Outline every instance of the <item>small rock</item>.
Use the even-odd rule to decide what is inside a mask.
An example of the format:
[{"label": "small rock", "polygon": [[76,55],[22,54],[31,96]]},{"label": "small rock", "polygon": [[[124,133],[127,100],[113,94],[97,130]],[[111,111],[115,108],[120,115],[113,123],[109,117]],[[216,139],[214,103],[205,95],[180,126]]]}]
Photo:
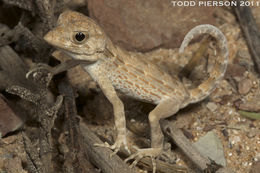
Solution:
[{"label": "small rock", "polygon": [[195,146],[203,156],[208,157],[213,160],[218,164],[223,165],[221,166],[226,166],[226,160],[225,158],[222,144],[220,140],[216,134],[214,132],[210,131],[205,136],[201,137],[198,141],[193,144],[194,148]]},{"label": "small rock", "polygon": [[229,64],[227,68],[227,70],[225,74],[226,77],[234,77],[232,78],[237,77],[242,77],[244,73],[246,70],[246,68],[245,67],[238,64]]},{"label": "small rock", "polygon": [[247,134],[246,134],[248,138],[252,138],[256,136],[258,132],[258,129],[252,129],[248,131]]},{"label": "small rock", "polygon": [[247,69],[253,69],[254,65],[250,55],[248,51],[246,50],[238,50],[235,58],[234,61],[235,64],[238,64],[245,67]]},{"label": "small rock", "polygon": [[260,153],[256,153],[255,158],[255,160],[260,161]]},{"label": "small rock", "polygon": [[234,136],[232,142],[234,144],[240,142],[241,140],[239,136]]},{"label": "small rock", "polygon": [[245,79],[241,80],[238,84],[238,91],[240,94],[244,94],[243,95],[248,93],[252,87],[253,85],[252,81],[249,79]]},{"label": "small rock", "polygon": [[228,173],[226,172],[231,173],[236,173],[234,171],[229,168],[225,167],[226,168],[222,168],[218,169],[216,173]]},{"label": "small rock", "polygon": [[248,101],[244,102],[240,101],[238,105],[237,103],[237,108],[241,110],[243,110],[251,112],[260,112],[260,93],[258,92],[251,101]]},{"label": "small rock", "polygon": [[210,102],[207,104],[207,108],[212,112],[214,112],[218,107],[214,102]]}]

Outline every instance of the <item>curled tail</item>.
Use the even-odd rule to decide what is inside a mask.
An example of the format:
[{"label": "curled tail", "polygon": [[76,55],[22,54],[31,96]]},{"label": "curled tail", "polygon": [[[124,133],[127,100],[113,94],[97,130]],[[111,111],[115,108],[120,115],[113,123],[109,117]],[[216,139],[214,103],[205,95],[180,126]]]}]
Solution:
[{"label": "curled tail", "polygon": [[185,37],[183,41],[179,50],[179,53],[183,53],[185,48],[186,48],[191,40],[197,36],[203,34],[208,34],[215,38],[217,42],[217,56],[214,63],[214,67],[212,71],[210,73],[208,79],[201,83],[197,88],[188,90],[190,97],[187,104],[192,103],[194,103],[204,99],[206,97],[212,93],[218,84],[222,79],[226,70],[228,62],[228,51],[227,42],[225,37],[221,31],[219,29],[212,25],[206,24],[202,25],[199,25],[190,30]]}]

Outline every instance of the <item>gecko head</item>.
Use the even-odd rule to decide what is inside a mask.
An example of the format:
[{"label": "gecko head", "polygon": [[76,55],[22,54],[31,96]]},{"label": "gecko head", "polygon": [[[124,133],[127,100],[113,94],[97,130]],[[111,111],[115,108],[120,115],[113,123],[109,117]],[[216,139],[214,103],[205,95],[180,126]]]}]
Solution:
[{"label": "gecko head", "polygon": [[50,31],[44,36],[44,40],[53,46],[58,48],[69,55],[73,58],[77,59],[92,60],[97,60],[105,49],[107,41],[107,37],[101,28],[91,19],[87,17],[80,13],[71,11],[66,11],[61,14],[58,19],[56,27]]}]

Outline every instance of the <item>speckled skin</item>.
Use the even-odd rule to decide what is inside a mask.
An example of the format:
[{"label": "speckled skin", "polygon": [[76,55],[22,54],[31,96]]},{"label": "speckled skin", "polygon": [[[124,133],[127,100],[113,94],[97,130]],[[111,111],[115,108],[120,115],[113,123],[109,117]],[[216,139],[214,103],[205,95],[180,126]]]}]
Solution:
[{"label": "speckled skin", "polygon": [[[136,158],[137,160],[133,162],[133,166],[143,157],[148,156],[152,158],[155,173],[156,166],[154,160],[162,152],[163,142],[163,135],[159,124],[159,120],[175,114],[180,109],[191,103],[197,102],[205,98],[212,92],[223,77],[228,63],[228,52],[226,38],[219,29],[211,25],[200,25],[192,29],[185,37],[180,49],[181,54],[192,39],[198,35],[205,34],[209,34],[217,40],[217,52],[213,71],[209,74],[209,78],[196,88],[190,90],[186,89],[177,76],[171,76],[161,70],[154,64],[139,59],[113,44],[100,27],[91,19],[77,12],[68,11],[61,14],[58,20],[57,27],[51,31],[43,38],[50,44],[60,49],[71,56],[72,58],[93,61],[93,65],[83,66],[83,67],[99,85],[102,90],[108,99],[113,104],[115,119],[115,125],[119,134],[114,145],[110,146],[107,144],[101,144],[97,145],[111,148],[116,153],[122,145],[126,147],[126,130],[124,110],[123,104],[116,94],[116,90],[140,100],[153,103],[157,105],[154,110],[149,113],[149,121],[151,129],[151,148],[145,149],[140,149],[134,154],[129,157],[126,161]],[[87,38],[81,42],[77,42],[74,37],[76,32],[81,32],[86,34]]]}]

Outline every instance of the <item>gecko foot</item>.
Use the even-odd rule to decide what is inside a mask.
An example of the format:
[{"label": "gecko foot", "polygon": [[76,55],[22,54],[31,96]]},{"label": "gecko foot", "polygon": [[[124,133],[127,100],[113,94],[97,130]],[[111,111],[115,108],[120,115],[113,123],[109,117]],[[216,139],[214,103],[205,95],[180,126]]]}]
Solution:
[{"label": "gecko foot", "polygon": [[114,153],[110,154],[110,158],[111,157],[116,154],[118,154],[116,153],[120,150],[121,146],[124,146],[124,148],[129,154],[130,152],[130,151],[127,146],[127,141],[125,136],[118,136],[118,137],[113,145],[111,145],[106,142],[102,144],[94,144],[94,146],[99,147],[105,147],[110,149],[114,151],[112,152]]},{"label": "gecko foot", "polygon": [[150,157],[152,162],[153,168],[153,173],[157,172],[156,171],[156,163],[155,159],[161,154],[162,150],[162,148],[148,148],[146,149],[137,149],[137,152],[131,155],[123,161],[126,162],[128,162],[130,160],[134,159],[134,160],[130,166],[131,168],[135,167],[138,162],[144,157]]}]

